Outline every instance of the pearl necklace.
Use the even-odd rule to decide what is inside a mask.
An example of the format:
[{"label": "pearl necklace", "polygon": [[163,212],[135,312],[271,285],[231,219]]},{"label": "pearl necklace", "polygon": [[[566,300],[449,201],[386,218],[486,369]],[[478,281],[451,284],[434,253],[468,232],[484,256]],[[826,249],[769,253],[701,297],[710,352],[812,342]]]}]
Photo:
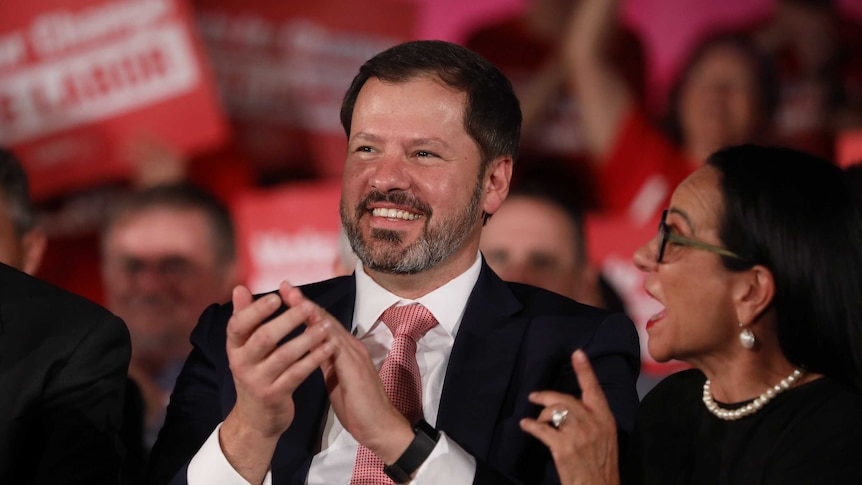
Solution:
[{"label": "pearl necklace", "polygon": [[772,387],[748,404],[738,409],[729,410],[721,408],[712,397],[710,380],[707,379],[703,387],[703,401],[707,409],[714,415],[720,419],[724,420],[733,421],[752,414],[758,411],[766,404],[779,394],[793,386],[805,373],[799,369],[795,369],[793,373],[778,384]]}]

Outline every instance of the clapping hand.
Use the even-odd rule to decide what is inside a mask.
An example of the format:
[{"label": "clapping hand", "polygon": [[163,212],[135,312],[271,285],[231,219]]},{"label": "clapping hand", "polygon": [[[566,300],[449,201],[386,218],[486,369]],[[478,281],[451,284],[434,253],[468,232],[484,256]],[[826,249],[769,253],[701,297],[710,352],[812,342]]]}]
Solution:
[{"label": "clapping hand", "polygon": [[414,437],[411,424],[392,404],[386,395],[378,373],[365,346],[352,335],[325,310],[303,296],[299,289],[283,283],[279,290],[289,306],[306,306],[310,308],[308,323],[310,328],[327,324],[326,344],[332,347],[332,356],[321,364],[329,393],[330,400],[336,415],[343,426],[360,443],[366,446],[386,463],[393,463],[407,447]]},{"label": "clapping hand", "polygon": [[268,470],[278,437],[293,423],[295,409],[292,394],[301,383],[333,355],[333,346],[325,340],[333,326],[331,321],[325,320],[316,325],[310,325],[299,335],[280,345],[280,341],[308,320],[314,308],[309,302],[293,306],[276,317],[266,321],[281,307],[282,299],[278,294],[268,294],[256,300],[245,286],[237,286],[233,292],[233,313],[227,324],[227,353],[237,393],[236,403],[220,429],[219,439],[225,456],[236,471],[252,483],[260,483]]}]

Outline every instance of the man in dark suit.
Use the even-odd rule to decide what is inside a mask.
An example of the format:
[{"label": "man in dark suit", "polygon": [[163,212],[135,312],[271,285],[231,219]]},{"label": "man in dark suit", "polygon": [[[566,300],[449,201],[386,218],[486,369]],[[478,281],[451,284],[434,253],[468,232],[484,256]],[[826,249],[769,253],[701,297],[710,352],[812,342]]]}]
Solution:
[{"label": "man in dark suit", "polygon": [[[496,211],[507,195],[519,136],[521,112],[508,80],[497,69],[471,51],[440,41],[417,41],[394,46],[365,63],[345,96],[341,117],[348,139],[341,205],[342,224],[360,261],[353,275],[295,288],[284,282],[276,292],[254,298],[244,286],[234,290],[232,305],[214,306],[206,310],[192,336],[194,348],[178,380],[151,462],[150,482],[315,484],[360,483],[558,483],[553,461],[546,448],[519,429],[519,420],[539,413],[527,399],[530,392],[546,388],[579,395],[569,356],[580,347],[590,356],[621,430],[631,430],[637,399],[635,384],[640,359],[635,326],[624,316],[593,308],[536,287],[502,282],[484,263],[478,249],[482,222]],[[404,417],[404,387],[392,384],[385,371],[402,336],[385,317],[393,307],[427,309],[432,322],[415,341],[415,356],[421,397],[420,419]]]},{"label": "man in dark suit", "polygon": [[0,341],[0,483],[121,484],[122,449],[119,442],[119,431],[123,414],[123,394],[130,354],[130,341],[127,329],[121,320],[94,303],[48,284],[6,264],[33,271],[38,267],[39,254],[34,254],[31,236],[36,231],[24,172],[10,152],[0,149],[0,263]]}]

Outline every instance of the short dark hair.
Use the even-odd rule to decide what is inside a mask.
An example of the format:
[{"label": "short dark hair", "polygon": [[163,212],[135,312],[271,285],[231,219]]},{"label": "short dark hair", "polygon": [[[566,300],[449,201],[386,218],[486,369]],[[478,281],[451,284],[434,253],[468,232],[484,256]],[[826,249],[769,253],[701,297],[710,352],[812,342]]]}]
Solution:
[{"label": "short dark hair", "polygon": [[102,244],[104,249],[107,235],[114,225],[126,218],[151,209],[162,208],[181,210],[199,210],[206,216],[211,233],[211,239],[218,263],[226,264],[236,260],[235,229],[228,209],[210,193],[194,185],[187,183],[172,183],[158,185],[137,190],[126,195],[109,213],[102,232]]},{"label": "short dark hair", "polygon": [[[833,163],[803,152],[787,148],[742,145],[721,150],[709,157],[707,163],[719,171],[724,207],[719,233],[722,242],[728,249],[770,269],[775,281],[775,296],[772,303],[776,317],[776,331],[782,352],[789,361],[809,371],[823,374],[862,389],[862,249],[862,204],[846,174]],[[729,270],[741,270],[752,265],[727,257],[721,259]]]},{"label": "short dark hair", "polygon": [[753,71],[753,78],[757,84],[757,99],[760,119],[757,133],[751,134],[758,136],[766,134],[772,122],[779,103],[779,85],[778,76],[773,62],[770,57],[757,47],[747,34],[736,31],[720,31],[706,36],[698,42],[685,61],[681,73],[677,75],[670,90],[667,106],[668,110],[664,122],[664,128],[670,138],[678,145],[685,141],[680,116],[680,98],[684,87],[687,83],[695,67],[710,53],[719,48],[729,48],[745,56]]},{"label": "short dark hair", "polygon": [[523,166],[513,177],[512,183],[508,198],[525,197],[544,202],[557,207],[563,211],[571,222],[574,230],[573,238],[576,243],[576,258],[578,264],[587,264],[587,243],[585,235],[585,206],[582,198],[573,187],[577,186],[577,173],[565,160],[549,157],[537,159],[535,164],[528,166]]},{"label": "short dark hair", "polygon": [[343,100],[340,117],[345,133],[349,138],[354,107],[360,90],[370,78],[376,78],[384,82],[401,83],[423,75],[432,75],[437,77],[445,84],[466,94],[467,100],[464,117],[465,130],[478,144],[483,161],[487,164],[496,157],[508,155],[515,159],[519,150],[521,115],[519,103],[510,82],[497,67],[473,51],[449,42],[430,40],[421,40],[403,43],[392,47],[378,54],[363,64],[347,91]]},{"label": "short dark hair", "polygon": [[18,158],[8,149],[0,148],[0,197],[2,197],[2,203],[9,216],[18,235],[22,236],[31,230],[36,226],[36,216],[29,192],[28,177]]}]

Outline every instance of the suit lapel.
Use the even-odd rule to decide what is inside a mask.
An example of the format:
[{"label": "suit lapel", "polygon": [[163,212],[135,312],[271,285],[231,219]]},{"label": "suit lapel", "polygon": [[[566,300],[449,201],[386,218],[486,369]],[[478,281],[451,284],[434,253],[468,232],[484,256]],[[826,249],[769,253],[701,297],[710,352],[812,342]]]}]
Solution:
[{"label": "suit lapel", "polygon": [[336,286],[321,293],[317,296],[309,293],[309,297],[326,310],[343,324],[342,325],[350,331],[354,312],[356,292],[356,281],[354,276],[350,275],[342,278]]},{"label": "suit lapel", "polygon": [[475,457],[485,457],[494,439],[494,429],[503,405],[527,322],[527,318],[513,316],[523,308],[507,285],[484,264],[475,288],[468,301],[447,368],[437,420],[437,428],[443,430]]}]

